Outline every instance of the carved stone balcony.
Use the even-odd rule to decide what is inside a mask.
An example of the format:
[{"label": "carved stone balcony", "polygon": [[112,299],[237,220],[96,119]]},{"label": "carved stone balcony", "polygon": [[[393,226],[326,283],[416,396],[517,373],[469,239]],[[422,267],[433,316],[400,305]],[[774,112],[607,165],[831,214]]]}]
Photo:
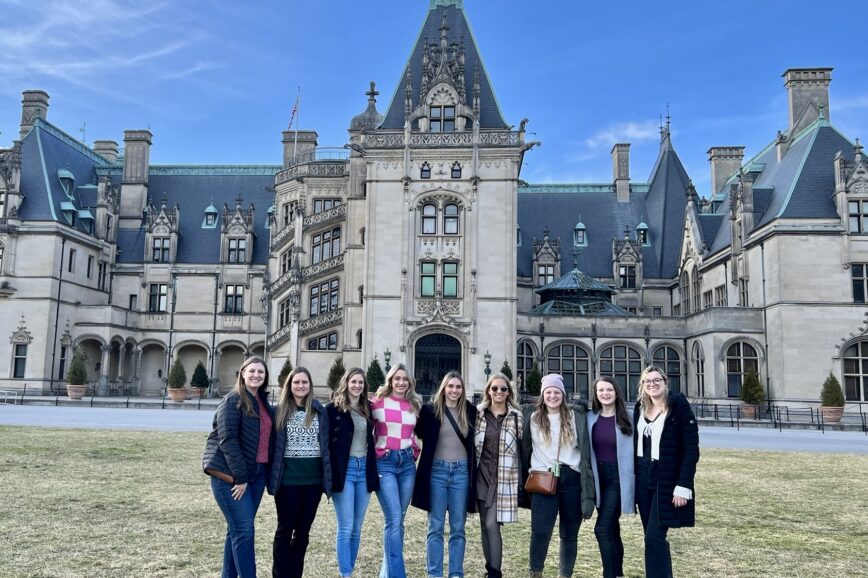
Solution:
[{"label": "carved stone balcony", "polygon": [[342,177],[347,173],[348,161],[328,161],[316,160],[308,163],[295,165],[277,173],[275,180],[275,185],[279,185],[299,177]]},{"label": "carved stone balcony", "polygon": [[271,335],[267,340],[267,348],[270,350],[283,343],[288,340],[291,336],[291,332],[292,324],[288,324]]},{"label": "carved stone balcony", "polygon": [[303,224],[305,231],[308,227],[323,225],[328,223],[340,221],[346,219],[347,208],[347,204],[341,204],[334,208],[319,212],[304,218]]},{"label": "carved stone balcony", "polygon": [[284,227],[272,238],[270,248],[272,252],[276,252],[294,239],[295,228],[293,223],[291,223]]},{"label": "carved stone balcony", "polygon": [[338,308],[323,314],[301,321],[299,325],[299,336],[304,336],[341,323],[343,319],[343,308]]},{"label": "carved stone balcony", "polygon": [[[440,133],[427,133],[415,132],[410,134],[410,146],[429,146],[470,146],[474,144],[472,131],[462,131],[464,132]],[[501,131],[488,131],[480,132],[478,144],[484,146],[500,146],[509,147],[520,146],[522,143],[521,132],[503,130]],[[379,148],[401,148],[405,145],[403,133],[382,134],[366,135],[365,146]]]},{"label": "carved stone balcony", "polygon": [[309,266],[302,269],[302,280],[306,282],[332,273],[336,270],[342,269],[344,264],[345,254],[343,253],[331,258]]}]

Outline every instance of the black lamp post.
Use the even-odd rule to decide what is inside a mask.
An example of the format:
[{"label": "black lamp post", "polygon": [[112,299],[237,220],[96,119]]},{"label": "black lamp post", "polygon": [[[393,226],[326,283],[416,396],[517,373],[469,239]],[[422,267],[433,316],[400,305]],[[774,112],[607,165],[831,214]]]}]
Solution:
[{"label": "black lamp post", "polygon": [[388,346],[384,352],[385,370],[387,374],[390,369],[390,365],[391,353]]},{"label": "black lamp post", "polygon": [[491,361],[491,354],[487,349],[484,355],[485,368],[484,372],[486,376],[486,383],[491,373],[490,363]]}]

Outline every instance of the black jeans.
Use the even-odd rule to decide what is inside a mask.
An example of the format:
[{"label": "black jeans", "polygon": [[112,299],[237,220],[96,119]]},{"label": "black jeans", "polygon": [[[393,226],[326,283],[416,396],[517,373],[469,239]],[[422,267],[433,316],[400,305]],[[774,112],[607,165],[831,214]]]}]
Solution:
[{"label": "black jeans", "polygon": [[667,538],[668,528],[660,525],[659,520],[657,484],[658,486],[658,463],[650,460],[640,459],[637,464],[636,477],[636,494],[637,504],[644,530],[645,562],[646,578],[673,578],[670,548]]},{"label": "black jeans", "polygon": [[578,535],[582,519],[581,504],[581,478],[579,473],[566,466],[561,466],[556,495],[531,494],[531,512],[530,571],[539,573],[544,569],[545,561],[556,519],[560,516],[559,525],[560,546],[559,551],[559,566],[560,574],[566,577],[572,576],[577,555]]},{"label": "black jeans", "polygon": [[497,521],[497,507],[496,502],[489,507],[485,507],[485,500],[478,500],[478,509],[481,526],[481,533],[483,553],[485,558],[485,566],[487,578],[502,578],[501,563],[502,565],[502,538],[500,525]]},{"label": "black jeans", "polygon": [[272,577],[277,578],[302,578],[304,573],[304,560],[309,541],[310,530],[316,515],[322,494],[321,484],[300,486],[282,485],[275,496],[277,511],[277,525],[273,545],[273,564]]},{"label": "black jeans", "polygon": [[624,575],[623,564],[624,550],[620,532],[619,518],[621,514],[621,496],[618,466],[616,462],[597,462],[600,490],[600,505],[594,530],[598,543],[603,566],[603,578],[613,578]]}]

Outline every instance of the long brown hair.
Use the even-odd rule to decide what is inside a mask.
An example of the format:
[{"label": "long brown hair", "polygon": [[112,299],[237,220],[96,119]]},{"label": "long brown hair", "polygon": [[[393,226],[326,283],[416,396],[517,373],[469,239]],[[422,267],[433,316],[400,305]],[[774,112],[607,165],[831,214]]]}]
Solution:
[{"label": "long brown hair", "polygon": [[367,382],[365,372],[361,368],[353,367],[347,370],[340,380],[338,387],[335,391],[333,399],[335,407],[342,412],[350,411],[352,407],[348,389],[349,385],[349,380],[356,375],[361,375],[364,383],[364,389],[359,400],[357,412],[367,419],[370,417],[369,405],[366,397],[367,387]]},{"label": "long brown hair", "polygon": [[414,378],[403,363],[398,363],[389,370],[386,377],[385,384],[381,386],[375,393],[375,398],[383,399],[392,395],[392,381],[396,372],[400,370],[404,370],[409,382],[409,386],[404,398],[411,403],[415,413],[418,413],[421,407],[421,397],[416,393],[415,388],[416,383]]},{"label": "long brown hair", "polygon": [[[573,440],[574,427],[573,412],[567,403],[566,396],[562,391],[562,402],[559,407],[560,423],[559,443],[564,444],[570,444]],[[540,431],[542,437],[548,444],[551,440],[550,431],[550,425],[547,408],[545,404],[543,392],[540,392],[532,417],[532,423],[536,424]]]},{"label": "long brown hair", "polygon": [[455,371],[450,371],[443,378],[432,402],[436,416],[440,421],[442,426],[444,419],[447,419],[445,413],[447,411],[445,391],[449,381],[456,378],[460,381],[462,390],[464,397],[458,401],[457,410],[459,427],[463,435],[467,433],[469,426],[466,404],[466,387],[463,379],[459,372]]},{"label": "long brown hair", "polygon": [[591,403],[591,408],[594,413],[600,414],[602,409],[602,405],[597,396],[597,385],[602,382],[612,385],[615,392],[615,410],[616,424],[623,434],[628,436],[632,434],[633,430],[630,418],[626,409],[619,386],[613,378],[604,376],[597,379],[593,385],[593,391]]},{"label": "long brown hair", "polygon": [[[655,372],[659,373],[662,378],[667,391],[668,391],[668,377],[662,370],[655,366],[652,365],[645,368],[640,375],[639,380],[638,389],[640,405],[643,412],[653,404],[645,388],[644,382],[646,377],[649,373]],[[663,396],[664,411],[668,410],[668,396]]]},{"label": "long brown hair", "polygon": [[501,379],[508,388],[506,401],[507,411],[509,408],[520,409],[518,404],[513,386],[509,379],[505,374],[499,372],[492,375],[487,382],[483,392],[483,398],[481,404],[482,408],[490,408],[492,401],[490,388],[494,381]]},{"label": "long brown hair", "polygon": [[[304,427],[309,428],[314,418],[314,413],[312,409],[312,405],[314,397],[313,392],[313,381],[310,372],[304,367],[298,366],[291,371],[282,385],[282,389],[278,405],[275,423],[275,429],[279,431],[286,427],[286,423],[291,415],[297,410],[301,409],[305,414]],[[291,384],[294,377],[301,373],[305,374],[309,382],[309,391],[303,400],[304,408],[298,407],[291,391]]]},{"label": "long brown hair", "polygon": [[269,382],[269,374],[268,367],[264,360],[258,356],[252,356],[245,359],[239,369],[235,385],[233,389],[239,397],[237,408],[242,410],[246,416],[258,419],[258,415],[254,409],[253,404],[247,394],[246,384],[243,377],[245,369],[251,364],[258,363],[264,367],[265,373],[263,384],[258,390],[266,393]]}]

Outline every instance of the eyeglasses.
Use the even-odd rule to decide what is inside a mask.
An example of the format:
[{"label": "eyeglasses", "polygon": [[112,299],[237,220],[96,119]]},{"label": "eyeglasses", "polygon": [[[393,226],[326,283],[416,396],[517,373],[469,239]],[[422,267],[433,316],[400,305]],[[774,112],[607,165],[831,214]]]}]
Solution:
[{"label": "eyeglasses", "polygon": [[642,383],[645,385],[660,385],[664,383],[664,379],[660,378],[655,378],[651,379],[644,379]]},{"label": "eyeglasses", "polygon": [[509,391],[509,387],[505,386],[491,386],[490,389],[493,392],[500,392],[504,393]]}]

